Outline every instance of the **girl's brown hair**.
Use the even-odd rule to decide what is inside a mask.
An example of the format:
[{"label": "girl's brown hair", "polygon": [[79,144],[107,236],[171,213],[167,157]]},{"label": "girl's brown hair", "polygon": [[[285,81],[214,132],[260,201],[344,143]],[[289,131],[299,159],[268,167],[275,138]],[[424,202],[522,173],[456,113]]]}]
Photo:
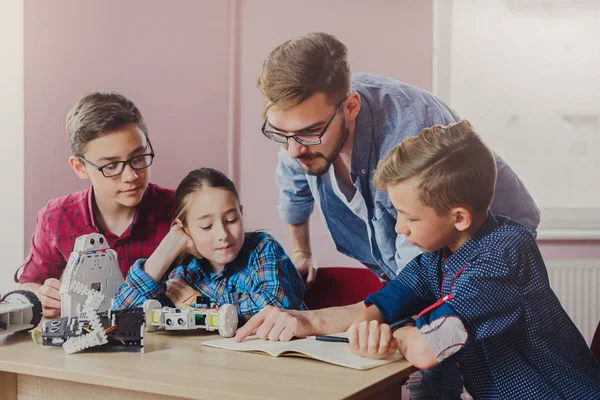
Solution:
[{"label": "girl's brown hair", "polygon": [[[212,168],[200,168],[190,172],[180,183],[176,189],[175,202],[172,213],[173,221],[179,219],[184,226],[187,226],[186,218],[189,210],[190,200],[198,191],[206,187],[221,188],[230,191],[239,205],[239,196],[234,184],[226,175],[219,171]],[[172,269],[178,265],[186,264],[190,261],[192,256],[187,254],[181,254],[175,261],[165,274],[166,278]]]},{"label": "girl's brown hair", "polygon": [[220,188],[230,191],[234,196],[239,204],[239,196],[234,184],[226,175],[219,171],[212,168],[200,168],[190,172],[181,182],[177,188],[173,213],[173,219],[179,219],[186,226],[186,219],[189,207],[189,199],[198,191],[205,187]]}]

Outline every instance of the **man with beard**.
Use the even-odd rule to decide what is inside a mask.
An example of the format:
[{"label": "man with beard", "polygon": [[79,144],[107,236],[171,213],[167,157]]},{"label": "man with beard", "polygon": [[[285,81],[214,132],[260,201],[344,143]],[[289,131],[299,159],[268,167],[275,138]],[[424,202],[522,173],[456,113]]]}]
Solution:
[{"label": "man with beard", "polygon": [[[454,111],[430,93],[381,75],[351,73],[346,46],[330,34],[315,32],[287,41],[273,50],[265,61],[257,84],[266,99],[262,132],[268,138],[281,144],[275,178],[279,189],[279,214],[289,224],[292,240],[291,259],[310,287],[316,277],[316,265],[312,258],[309,236],[309,218],[316,204],[338,251],[363,263],[383,280],[394,279],[419,250],[394,230],[397,214],[386,192],[375,191],[372,180],[377,164],[393,146],[433,125],[446,125],[461,120]],[[350,306],[322,311],[322,315],[273,309],[265,310],[248,323],[248,329],[241,328],[239,338],[253,331],[272,340],[289,340],[289,326],[294,326],[292,334],[298,336],[345,331],[365,307],[363,302]],[[504,161],[496,155],[498,174],[495,199],[491,207],[492,212],[510,217],[535,231],[539,223],[540,213],[529,193],[518,177]],[[437,368],[412,377],[411,398],[459,398],[462,387],[457,368],[441,370]]]}]

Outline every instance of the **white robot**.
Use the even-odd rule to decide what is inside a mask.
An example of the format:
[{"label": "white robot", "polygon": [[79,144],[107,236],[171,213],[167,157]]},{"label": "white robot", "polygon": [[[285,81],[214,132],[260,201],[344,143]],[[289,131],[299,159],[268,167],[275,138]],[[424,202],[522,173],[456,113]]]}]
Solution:
[{"label": "white robot", "polygon": [[109,248],[107,241],[102,234],[92,233],[77,238],[63,275],[60,292],[61,296],[61,317],[72,317],[85,318],[84,305],[89,295],[88,291],[97,292],[103,295],[94,311],[99,313],[110,310],[112,305],[112,301],[119,287],[124,281],[117,259],[117,255],[115,251]]}]

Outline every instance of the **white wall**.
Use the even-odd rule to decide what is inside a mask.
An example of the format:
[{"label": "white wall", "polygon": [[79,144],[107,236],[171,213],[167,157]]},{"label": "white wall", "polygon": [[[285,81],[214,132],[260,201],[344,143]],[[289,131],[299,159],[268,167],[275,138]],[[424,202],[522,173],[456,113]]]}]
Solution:
[{"label": "white wall", "polygon": [[446,8],[446,18],[436,18],[439,30],[444,30],[444,43],[437,43],[438,56],[445,57],[448,49],[450,60],[441,65],[436,90],[458,113],[471,121],[489,145],[509,162],[524,181],[542,210],[541,237],[546,238],[548,230],[578,231],[564,238],[600,238],[600,188],[597,177],[600,166],[600,50],[597,39],[600,34],[600,2],[526,2],[499,0],[476,2],[469,0],[453,0],[449,10],[447,0],[440,0]]},{"label": "white wall", "polygon": [[2,144],[0,148],[0,167],[2,190],[0,201],[0,294],[17,287],[12,278],[14,271],[23,261],[24,175],[24,159],[23,152],[24,130],[24,80],[23,11],[24,7],[23,0],[0,1],[0,136]]}]

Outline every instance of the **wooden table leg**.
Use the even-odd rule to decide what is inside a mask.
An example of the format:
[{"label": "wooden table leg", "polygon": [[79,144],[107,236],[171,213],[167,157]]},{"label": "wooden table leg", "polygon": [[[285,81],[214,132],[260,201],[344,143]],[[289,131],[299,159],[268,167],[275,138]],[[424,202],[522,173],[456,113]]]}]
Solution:
[{"label": "wooden table leg", "polygon": [[3,400],[17,400],[17,374],[13,373],[0,371],[0,398]]}]

